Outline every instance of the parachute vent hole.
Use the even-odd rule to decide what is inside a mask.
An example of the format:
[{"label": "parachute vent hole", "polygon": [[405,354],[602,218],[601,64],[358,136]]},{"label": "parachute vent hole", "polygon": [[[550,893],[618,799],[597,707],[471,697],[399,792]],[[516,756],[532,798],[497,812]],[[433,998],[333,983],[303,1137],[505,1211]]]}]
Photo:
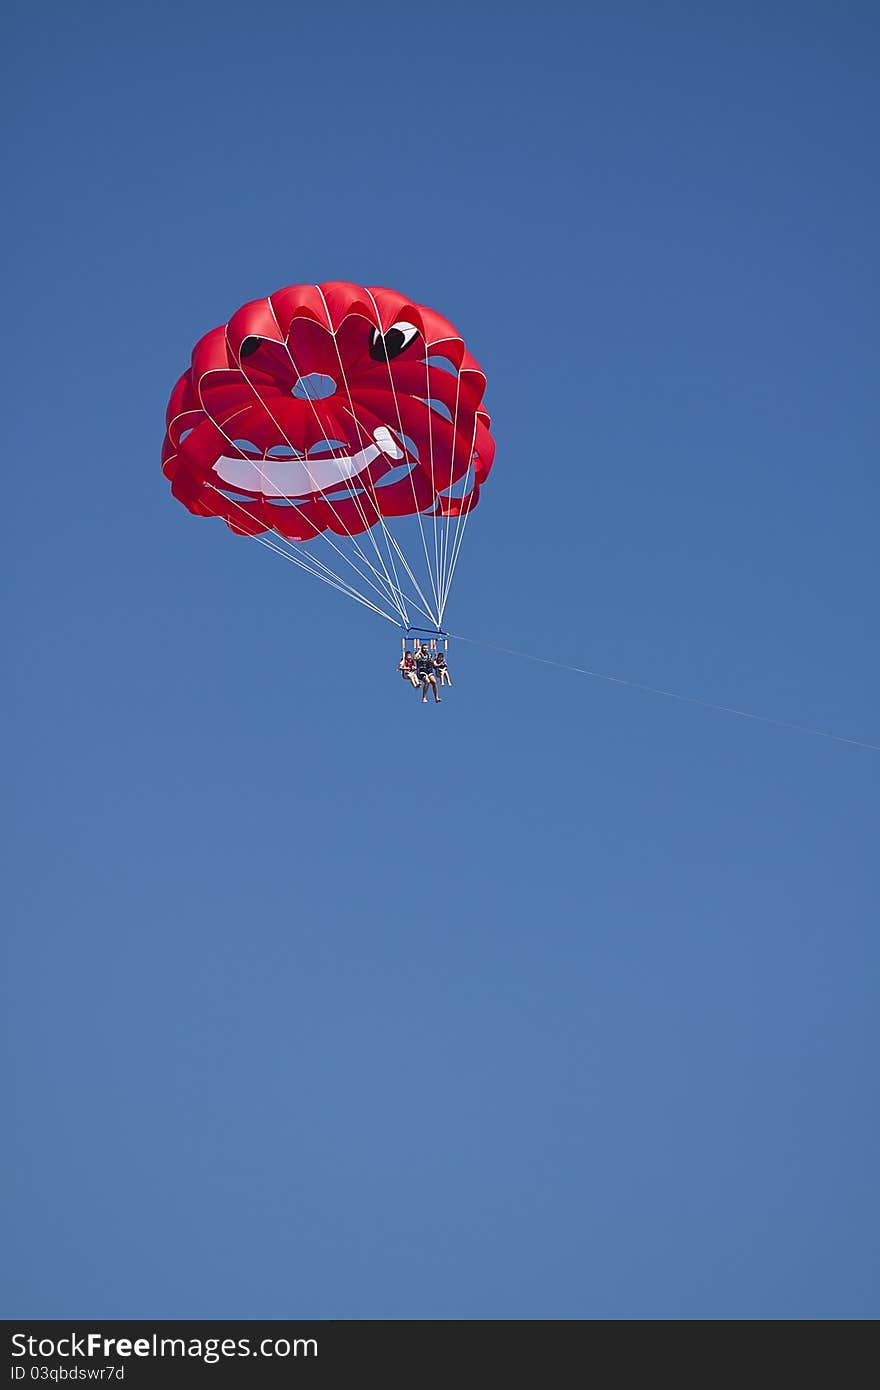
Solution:
[{"label": "parachute vent hole", "polygon": [[347,450],[348,446],[345,442],[335,439],[329,439],[325,438],[318,441],[308,448],[308,454],[310,457],[317,454],[326,453],[342,450]]},{"label": "parachute vent hole", "polygon": [[448,407],[441,401],[437,399],[428,397],[430,398],[418,398],[432,410],[450,423],[452,422],[452,414]]},{"label": "parachute vent hole", "polygon": [[300,377],[292,389],[293,396],[301,400],[316,400],[325,399],[336,393],[337,385],[334,379],[327,375],[315,372]]},{"label": "parachute vent hole", "polygon": [[192,427],[182,430],[179,436],[178,443],[183,443],[188,437],[192,432]]},{"label": "parachute vent hole", "polygon": [[246,439],[237,439],[233,441],[233,447],[244,453],[252,455],[262,456],[261,451],[253,442]]},{"label": "parachute vent hole", "polygon": [[414,440],[410,436],[394,431],[396,436],[408,451],[413,458],[419,460],[419,450]]},{"label": "parachute vent hole", "polygon": [[227,487],[215,487],[215,491],[228,500],[234,502],[242,502],[253,503],[255,499],[255,494],[239,492],[232,490]]},{"label": "parachute vent hole", "polygon": [[409,474],[412,466],[408,463],[404,463],[392,469],[379,480],[376,485],[379,490],[385,487],[390,486],[405,479]]},{"label": "parachute vent hole", "polygon": [[449,373],[454,376],[458,376],[458,369],[450,359],[444,356],[432,356],[425,357],[424,363]]},{"label": "parachute vent hole", "polygon": [[268,459],[287,460],[297,459],[303,456],[290,446],[286,445],[273,445],[267,452],[266,456]]},{"label": "parachute vent hole", "polygon": [[349,488],[338,488],[333,491],[325,491],[322,495],[325,500],[332,502],[348,500],[359,497],[364,495],[361,489]]}]

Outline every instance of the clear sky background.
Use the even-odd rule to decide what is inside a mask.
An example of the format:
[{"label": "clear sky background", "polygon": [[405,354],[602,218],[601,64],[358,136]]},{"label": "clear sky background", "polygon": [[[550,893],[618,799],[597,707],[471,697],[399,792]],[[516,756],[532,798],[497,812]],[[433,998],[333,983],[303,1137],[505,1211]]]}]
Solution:
[{"label": "clear sky background", "polygon": [[395,630],[268,553],[177,505],[158,467],[166,399],[197,338],[247,301],[291,283],[341,279],[394,287],[450,317],[487,371],[498,459],[468,532],[447,617],[453,632],[878,743],[878,8],[872,3],[358,4],[13,5],[5,29],[5,453],[12,809],[5,836],[12,888],[4,1010],[10,1034],[3,1172],[7,1317],[877,1317],[879,756],[454,643],[450,698],[426,710],[395,675]]}]

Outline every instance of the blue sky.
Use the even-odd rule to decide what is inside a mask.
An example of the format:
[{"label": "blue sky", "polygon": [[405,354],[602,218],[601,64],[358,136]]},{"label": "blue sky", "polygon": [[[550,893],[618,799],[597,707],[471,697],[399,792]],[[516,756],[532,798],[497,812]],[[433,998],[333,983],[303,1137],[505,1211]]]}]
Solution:
[{"label": "blue sky", "polygon": [[456,685],[441,709],[423,708],[395,676],[395,630],[268,554],[176,505],[158,468],[165,403],[197,337],[249,300],[291,283],[339,279],[398,288],[456,322],[487,372],[498,459],[465,541],[447,618],[461,634],[877,743],[877,300],[877,8],[871,4],[415,6],[182,5],[13,7],[7,29],[6,334],[10,692],[14,800],[6,839],[14,908],[7,927],[8,1125],[2,1184],[8,1208],[4,1306],[11,1317],[877,1317],[878,755],[656,698],[458,643],[449,652]]}]

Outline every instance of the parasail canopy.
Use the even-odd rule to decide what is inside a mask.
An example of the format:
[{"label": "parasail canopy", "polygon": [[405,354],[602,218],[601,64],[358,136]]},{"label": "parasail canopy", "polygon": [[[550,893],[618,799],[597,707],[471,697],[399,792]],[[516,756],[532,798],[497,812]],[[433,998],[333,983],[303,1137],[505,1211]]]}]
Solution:
[{"label": "parasail canopy", "polygon": [[334,282],[289,287],[247,304],[196,343],[190,368],[178,380],[169,403],[161,464],[176,497],[195,515],[222,517],[233,532],[253,537],[393,622],[408,626],[416,614],[440,628],[468,519],[493,462],[494,447],[483,399],[487,379],[457,331],[444,317],[392,290]]}]

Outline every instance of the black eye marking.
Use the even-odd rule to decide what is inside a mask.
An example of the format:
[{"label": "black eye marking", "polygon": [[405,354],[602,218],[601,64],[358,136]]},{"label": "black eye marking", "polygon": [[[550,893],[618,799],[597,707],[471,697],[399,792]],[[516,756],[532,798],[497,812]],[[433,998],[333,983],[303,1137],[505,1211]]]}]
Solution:
[{"label": "black eye marking", "polygon": [[370,343],[369,354],[374,361],[390,361],[397,357],[407,348],[417,335],[419,330],[413,325],[405,321],[398,321],[384,335],[374,327],[370,329]]},{"label": "black eye marking", "polygon": [[244,337],[240,347],[240,357],[243,358],[252,355],[260,346],[263,340],[258,336],[251,336]]}]

